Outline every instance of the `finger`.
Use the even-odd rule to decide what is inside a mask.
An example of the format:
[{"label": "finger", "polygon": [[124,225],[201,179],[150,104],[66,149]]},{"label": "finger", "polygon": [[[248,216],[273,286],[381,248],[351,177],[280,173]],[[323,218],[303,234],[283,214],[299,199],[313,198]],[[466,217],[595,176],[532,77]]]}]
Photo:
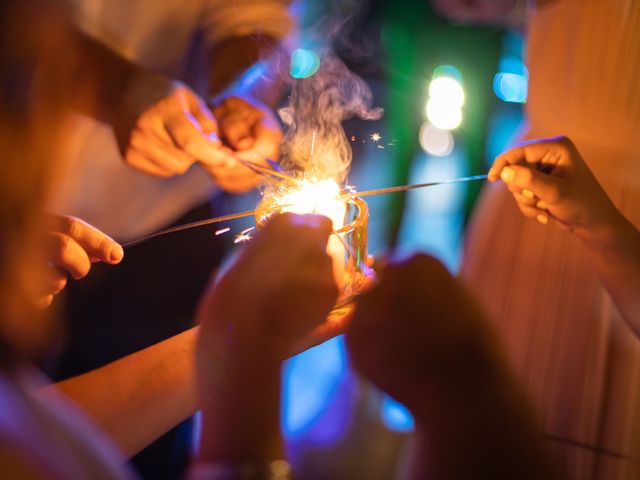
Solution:
[{"label": "finger", "polygon": [[126,163],[140,172],[159,177],[166,178],[174,176],[174,174],[168,169],[159,165],[143,153],[131,147],[126,151],[125,158]]},{"label": "finger", "polygon": [[552,171],[555,166],[559,164],[562,158],[567,155],[572,145],[569,139],[565,137],[556,137],[548,139],[537,139],[522,143],[522,144],[503,153],[497,157],[489,172],[489,180],[494,181],[499,179],[503,168],[509,165],[520,165],[529,164],[536,165],[542,168],[547,172]]},{"label": "finger", "polygon": [[521,194],[522,193],[513,193],[513,195],[516,201],[519,205],[521,205],[529,207],[535,207],[538,200],[534,198],[530,198]]},{"label": "finger", "polygon": [[[264,180],[264,177],[253,170],[233,157],[229,160],[216,166],[202,165],[209,173],[217,184],[226,191],[235,193],[248,191]],[[248,159],[248,156],[244,155],[241,158],[246,162],[257,163]],[[240,158],[240,154],[236,155]]]},{"label": "finger", "polygon": [[[184,174],[196,160],[175,149],[175,147],[168,149],[163,146],[153,141],[146,141],[141,143],[139,139],[131,142],[132,147],[154,163],[158,167],[166,170],[173,175],[177,175]],[[176,156],[174,152],[180,153]]]},{"label": "finger", "polygon": [[329,236],[331,234],[333,227],[332,221],[326,216],[315,214],[302,214],[285,213],[273,216],[267,224],[263,231],[267,234],[274,236],[289,236],[296,239],[298,244],[305,242],[316,245],[324,251],[326,247]]},{"label": "finger", "polygon": [[49,294],[37,300],[36,304],[36,308],[41,309],[47,308],[53,302],[54,296],[53,294]]},{"label": "finger", "polygon": [[54,267],[50,269],[49,289],[48,293],[55,295],[61,292],[65,287],[67,283],[67,276],[64,271],[58,268]]},{"label": "finger", "polygon": [[254,136],[255,140],[252,148],[260,157],[275,160],[277,160],[279,156],[279,149],[283,136],[282,132],[275,122],[268,119],[264,119],[254,125]]},{"label": "finger", "polygon": [[220,132],[227,145],[231,147],[235,150],[245,150],[251,148],[254,142],[251,125],[247,123],[247,119],[237,116],[230,115],[220,120]]},{"label": "finger", "polygon": [[505,167],[501,173],[501,177],[506,184],[512,187],[529,190],[536,197],[542,200],[549,205],[557,204],[562,199],[562,179],[556,176],[543,173],[529,166],[517,165]]},{"label": "finger", "polygon": [[[130,143],[131,147],[142,155],[152,160],[154,164],[173,173],[180,174],[186,172],[195,161],[195,159],[176,148],[169,137],[164,130],[157,132],[146,132],[136,128],[132,134]],[[166,135],[162,139],[162,133]]]},{"label": "finger", "polygon": [[91,267],[91,262],[87,253],[74,239],[67,235],[60,233],[54,232],[47,235],[49,250],[50,260],[52,264],[65,270],[75,279],[79,279],[87,275]]},{"label": "finger", "polygon": [[114,240],[103,232],[83,221],[77,218],[68,216],[57,216],[54,221],[56,225],[56,233],[61,233],[71,238],[85,251],[88,256],[97,261],[104,261],[108,263],[115,264],[119,263],[122,259],[124,255],[122,247]]},{"label": "finger", "polygon": [[202,99],[194,95],[190,94],[189,97],[189,101],[190,111],[198,123],[202,132],[207,136],[207,138],[213,146],[221,147],[222,143],[219,137],[219,126],[212,112]]},{"label": "finger", "polygon": [[189,111],[177,111],[170,115],[165,121],[165,128],[175,145],[186,154],[196,159],[205,163],[216,163],[225,158],[225,156],[220,148],[220,142],[213,136],[211,140],[208,134],[204,133],[196,119]]},{"label": "finger", "polygon": [[533,207],[522,205],[518,203],[517,205],[520,210],[525,217],[533,219],[536,219],[537,216],[542,213],[537,208]]}]

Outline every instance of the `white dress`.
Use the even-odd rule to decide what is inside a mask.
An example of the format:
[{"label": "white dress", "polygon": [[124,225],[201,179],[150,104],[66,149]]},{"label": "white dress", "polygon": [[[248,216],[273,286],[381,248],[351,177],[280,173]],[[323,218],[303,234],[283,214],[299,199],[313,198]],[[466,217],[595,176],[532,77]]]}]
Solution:
[{"label": "white dress", "polygon": [[[480,299],[504,339],[512,364],[534,401],[547,435],[588,445],[601,452],[549,439],[573,479],[640,479],[640,342],[622,321],[579,242],[563,231],[524,218],[504,185],[491,185],[483,192],[470,225],[461,276]],[[529,95],[527,106],[530,138],[567,135],[574,141],[587,163],[618,207],[636,226],[640,226],[640,2],[636,0],[556,0],[536,9],[531,18],[528,43]]]}]

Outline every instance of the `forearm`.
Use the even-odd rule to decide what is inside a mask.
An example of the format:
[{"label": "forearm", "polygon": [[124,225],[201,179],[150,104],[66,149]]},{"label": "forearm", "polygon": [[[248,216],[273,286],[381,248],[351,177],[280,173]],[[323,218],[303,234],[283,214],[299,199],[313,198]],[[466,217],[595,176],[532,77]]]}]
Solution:
[{"label": "forearm", "polygon": [[286,60],[286,56],[278,41],[272,38],[264,36],[246,36],[227,39],[212,47],[210,57],[209,87],[211,95],[216,95],[228,88],[233,86],[240,93],[252,95],[271,107],[276,107],[283,94],[285,85],[277,69]]},{"label": "forearm", "polygon": [[[228,462],[233,463],[252,462],[267,463],[284,455],[280,432],[280,410],[281,364],[255,356],[255,360],[247,363],[234,361],[227,366],[214,372],[216,378],[204,383],[210,387],[202,389],[202,430],[201,447],[197,457],[199,462]],[[216,396],[204,393],[208,391],[216,391]]]},{"label": "forearm", "polygon": [[196,411],[196,394],[194,360],[197,331],[196,327],[96,370],[58,383],[44,389],[45,395],[49,389],[59,390],[81,407],[112,439],[126,455],[133,455],[181,421]]},{"label": "forearm", "polygon": [[586,232],[580,232],[579,236],[585,245],[590,255],[604,285],[623,318],[639,337],[640,335],[640,231],[617,211],[613,222],[605,226]]},{"label": "forearm", "polygon": [[76,96],[76,102],[72,107],[83,113],[110,124],[115,128],[118,135],[127,135],[137,119],[137,115],[147,107],[165,96],[171,87],[171,79],[145,70],[98,41],[77,29],[73,29],[74,53],[77,63],[76,82],[82,93]]}]

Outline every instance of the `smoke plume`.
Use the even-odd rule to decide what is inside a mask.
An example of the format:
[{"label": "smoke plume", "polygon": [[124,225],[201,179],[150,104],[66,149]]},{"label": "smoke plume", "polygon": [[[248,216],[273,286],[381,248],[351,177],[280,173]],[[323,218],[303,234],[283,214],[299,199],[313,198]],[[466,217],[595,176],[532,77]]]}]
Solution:
[{"label": "smoke plume", "polygon": [[343,121],[355,116],[367,120],[379,119],[383,112],[381,108],[371,108],[372,95],[370,89],[362,79],[352,72],[336,56],[327,56],[321,60],[320,68],[313,76],[302,79],[296,79],[292,89],[288,106],[279,110],[280,117],[287,127],[285,136],[281,146],[281,164],[285,169],[297,171],[320,178],[332,178],[341,183],[345,182],[352,158],[351,147],[342,126]]}]

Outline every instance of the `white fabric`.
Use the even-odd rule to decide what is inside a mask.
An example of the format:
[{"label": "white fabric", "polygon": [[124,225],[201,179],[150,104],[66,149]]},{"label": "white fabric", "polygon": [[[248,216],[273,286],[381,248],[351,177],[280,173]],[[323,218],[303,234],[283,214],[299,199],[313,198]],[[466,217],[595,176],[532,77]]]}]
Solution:
[{"label": "white fabric", "polygon": [[9,451],[14,451],[24,459],[28,459],[30,467],[45,474],[47,478],[58,479],[120,480],[133,478],[125,459],[84,415],[64,398],[51,392],[44,393],[38,390],[39,385],[45,383],[43,378],[36,372],[25,367],[11,374],[0,372],[0,443]]},{"label": "white fabric", "polygon": [[[276,38],[283,38],[292,30],[293,20],[289,13],[287,0],[74,0],[78,24],[87,32],[132,61],[152,71],[176,78],[197,77],[199,72],[193,72],[189,62],[196,31],[202,30],[205,42],[211,43],[226,38],[254,33],[264,33]],[[109,126],[79,114],[74,120],[73,136],[70,140],[69,169],[50,207],[55,212],[79,216],[122,242],[164,226],[177,218],[191,207],[205,200],[214,188],[210,179],[197,165],[183,176],[167,179],[161,179],[139,173],[125,165],[119,152],[113,132]]]}]

